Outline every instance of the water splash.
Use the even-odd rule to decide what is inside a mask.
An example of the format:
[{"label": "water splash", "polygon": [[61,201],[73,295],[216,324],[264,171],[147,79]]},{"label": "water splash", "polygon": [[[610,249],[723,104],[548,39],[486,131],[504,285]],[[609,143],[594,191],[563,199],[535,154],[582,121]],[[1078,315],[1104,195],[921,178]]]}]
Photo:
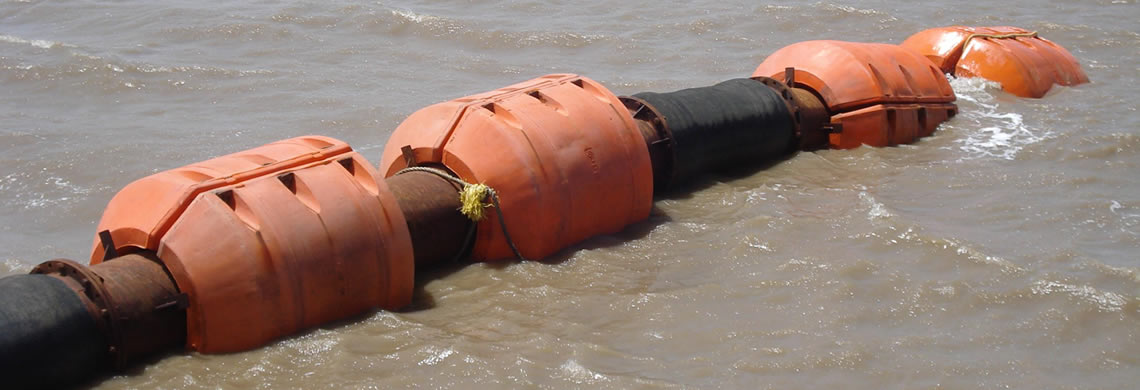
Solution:
[{"label": "water splash", "polygon": [[950,83],[960,103],[964,103],[975,107],[962,107],[960,117],[975,123],[963,129],[973,129],[963,138],[956,141],[961,151],[965,152],[968,158],[998,158],[1012,161],[1022,149],[1030,145],[1035,144],[1052,137],[1053,133],[1047,130],[1035,129],[1025,124],[1022,115],[1014,112],[1006,112],[995,100],[994,91],[1000,91],[1000,85],[995,82],[978,78],[951,78]]},{"label": "water splash", "polygon": [[868,208],[868,218],[872,220],[888,219],[894,215],[889,211],[885,205],[879,202],[871,195],[865,191],[861,191],[858,195],[860,199]]},{"label": "water splash", "polygon": [[418,364],[422,366],[427,365],[436,365],[456,352],[450,348],[440,349],[433,346],[426,349],[429,354],[429,356],[420,361]]},{"label": "water splash", "polygon": [[600,382],[609,381],[606,376],[589,369],[583,366],[575,360],[571,359],[560,366],[560,369],[565,378],[579,384],[595,384]]}]

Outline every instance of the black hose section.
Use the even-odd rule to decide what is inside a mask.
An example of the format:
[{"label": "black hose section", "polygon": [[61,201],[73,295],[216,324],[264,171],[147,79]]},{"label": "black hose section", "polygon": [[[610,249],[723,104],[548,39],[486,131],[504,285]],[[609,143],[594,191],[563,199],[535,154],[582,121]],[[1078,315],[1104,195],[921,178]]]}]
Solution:
[{"label": "black hose section", "polygon": [[746,166],[773,160],[795,150],[795,128],[785,100],[774,90],[755,80],[741,78],[730,80],[708,87],[686,89],[668,93],[641,93],[633,95],[649,104],[661,114],[672,136],[675,159],[671,183],[675,185],[687,181],[700,174],[734,166]]},{"label": "black hose section", "polygon": [[91,378],[101,369],[107,354],[107,342],[76,292],[59,279],[44,275],[32,274],[0,277],[0,382],[4,388],[55,388]]}]

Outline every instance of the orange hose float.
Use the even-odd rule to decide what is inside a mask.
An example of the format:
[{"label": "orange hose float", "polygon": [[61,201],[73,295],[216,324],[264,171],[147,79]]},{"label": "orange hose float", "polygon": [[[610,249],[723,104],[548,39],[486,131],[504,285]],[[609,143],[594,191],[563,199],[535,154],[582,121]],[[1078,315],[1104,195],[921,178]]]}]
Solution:
[{"label": "orange hose float", "polygon": [[1040,36],[1035,32],[1015,27],[976,27],[953,26],[924,30],[906,39],[901,46],[927,57],[944,72],[961,77],[980,77],[1000,83],[1005,91],[1021,97],[1041,98],[1055,85],[1070,86],[1085,83],[1089,80],[1076,59],[1066,49]]},{"label": "orange hose float", "polygon": [[483,183],[497,191],[501,198],[501,210],[509,234],[504,231],[495,212],[479,222],[470,258],[479,262],[515,257],[507,238],[508,234],[522,256],[541,259],[591,236],[617,232],[630,224],[647,218],[653,202],[653,176],[648,149],[633,119],[619,99],[603,86],[585,77],[555,73],[492,91],[433,105],[415,112],[394,131],[381,158],[380,171],[389,178],[410,165],[442,166],[469,183]]},{"label": "orange hose float", "polygon": [[[110,257],[108,250],[122,254],[145,250],[156,251],[161,238],[196,196],[204,192],[287,169],[324,160],[351,150],[347,143],[324,137],[303,137],[279,141],[252,149],[162,172],[137,180],[120,190],[108,204],[97,227],[96,232],[108,232],[110,241],[96,234],[90,260],[91,264],[97,264]],[[150,206],[143,209],[139,205]],[[114,243],[109,248],[106,243]]]},{"label": "orange hose float", "polygon": [[[956,114],[955,95],[943,73],[923,57],[895,45],[836,41],[807,41],[786,46],[771,55],[754,70],[753,77],[770,77],[810,91],[823,101],[831,115],[830,123],[834,128],[829,141],[831,147],[841,149],[855,148],[863,144],[879,147],[913,143],[919,138],[931,135],[938,125]],[[786,68],[794,68],[794,72],[788,72]],[[794,78],[788,81],[788,73]]]},{"label": "orange hose float", "polygon": [[[342,141],[316,136],[286,140],[145,178],[129,185],[113,199],[99,227],[114,239],[113,245],[97,245],[92,263],[102,262],[103,247],[113,247],[117,250],[154,249],[187,299],[187,347],[204,353],[231,352],[257,347],[282,336],[379,307],[392,310],[410,303],[414,280],[413,252],[408,228],[396,200],[371,165]],[[152,213],[127,213],[147,196]]]}]

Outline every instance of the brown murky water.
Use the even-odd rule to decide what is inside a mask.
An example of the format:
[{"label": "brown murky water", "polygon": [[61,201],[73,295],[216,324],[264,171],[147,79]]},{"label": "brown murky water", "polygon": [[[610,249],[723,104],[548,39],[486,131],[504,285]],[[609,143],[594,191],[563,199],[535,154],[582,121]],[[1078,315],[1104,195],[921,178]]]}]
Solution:
[{"label": "brown murky water", "polygon": [[747,76],[766,55],[787,44],[816,38],[897,43],[921,29],[953,24],[1022,26],[1065,46],[1080,60],[1094,83],[1056,90],[1042,100],[1018,99],[978,80],[954,80],[961,113],[931,137],[909,147],[802,153],[762,171],[707,177],[688,194],[658,201],[653,218],[615,235],[594,238],[545,261],[466,266],[427,277],[414,308],[399,313],[381,312],[327,326],[250,352],[217,356],[177,353],[127,375],[103,378],[91,384],[103,388],[1062,388],[1136,388],[1140,372],[1140,91],[1140,7],[1132,0],[1071,2],[1022,0],[924,5],[904,1],[798,2],[697,1],[673,5],[640,0],[583,4],[548,1],[244,2],[58,0],[0,2],[0,274],[19,273],[48,258],[87,258],[96,221],[115,190],[144,175],[289,137],[317,133],[346,140],[375,162],[391,130],[408,114],[429,104],[555,72],[583,73],[622,94],[708,85],[729,78]]}]

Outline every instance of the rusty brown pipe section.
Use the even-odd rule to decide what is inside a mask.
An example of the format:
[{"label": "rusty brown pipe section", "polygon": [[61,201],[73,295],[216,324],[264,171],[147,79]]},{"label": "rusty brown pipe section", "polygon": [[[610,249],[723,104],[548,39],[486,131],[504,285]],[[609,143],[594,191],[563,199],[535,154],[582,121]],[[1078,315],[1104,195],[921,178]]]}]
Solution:
[{"label": "rusty brown pipe section", "polygon": [[468,252],[473,241],[473,222],[460,213],[459,185],[435,174],[419,171],[409,171],[386,179],[390,191],[394,194],[407,222],[413,246],[416,267],[417,271],[427,269],[442,263],[455,260]]},{"label": "rusty brown pipe section", "polygon": [[107,344],[106,362],[115,369],[121,369],[142,358],[184,345],[186,334],[186,297],[180,293],[171,277],[159,260],[150,253],[139,253],[120,256],[93,266],[88,266],[66,259],[51,260],[40,264],[32,270],[31,274],[41,274],[60,279],[74,291],[105,336]]},{"label": "rusty brown pipe section", "polygon": [[789,89],[791,95],[789,99],[794,107],[793,113],[797,126],[797,134],[800,140],[800,150],[809,151],[829,148],[829,135],[836,130],[830,122],[830,114],[822,99],[807,89],[793,87]]},{"label": "rusty brown pipe section", "polygon": [[157,258],[148,253],[126,255],[90,267],[93,273],[100,277],[109,295],[111,321],[114,331],[109,350],[115,369],[121,369],[140,359],[184,345],[186,334],[186,317],[185,310],[188,304],[186,296],[180,293],[169,273]]},{"label": "rusty brown pipe section", "polygon": [[185,299],[161,263],[152,254],[140,253],[117,257],[92,267],[64,259],[50,260],[39,265],[29,274],[0,278],[0,377],[12,379],[7,384],[17,388],[51,388],[68,385],[107,369],[122,369],[141,359],[183,346],[186,335]]},{"label": "rusty brown pipe section", "polygon": [[783,81],[767,77],[751,77],[776,91],[784,99],[796,129],[795,135],[799,143],[798,150],[809,151],[829,148],[829,133],[840,131],[830,123],[830,113],[822,98],[795,81],[795,68],[789,67],[785,69]]}]

